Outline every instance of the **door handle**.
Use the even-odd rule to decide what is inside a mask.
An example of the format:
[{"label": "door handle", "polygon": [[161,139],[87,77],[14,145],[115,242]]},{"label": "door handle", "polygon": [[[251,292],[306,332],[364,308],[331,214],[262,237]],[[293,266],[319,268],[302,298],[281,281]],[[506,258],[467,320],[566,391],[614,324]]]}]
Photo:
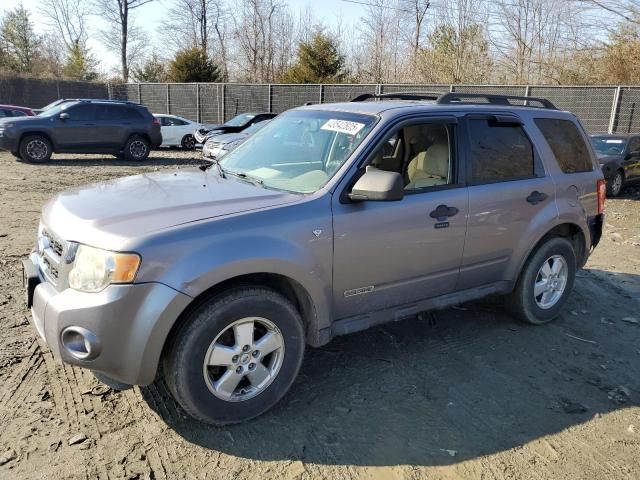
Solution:
[{"label": "door handle", "polygon": [[434,210],[430,212],[430,217],[439,220],[437,221],[442,221],[449,217],[456,215],[460,211],[455,207],[450,207],[446,205],[441,204]]},{"label": "door handle", "polygon": [[531,193],[526,199],[527,202],[533,205],[537,205],[539,203],[543,201],[547,198],[547,194],[540,192],[536,190]]}]

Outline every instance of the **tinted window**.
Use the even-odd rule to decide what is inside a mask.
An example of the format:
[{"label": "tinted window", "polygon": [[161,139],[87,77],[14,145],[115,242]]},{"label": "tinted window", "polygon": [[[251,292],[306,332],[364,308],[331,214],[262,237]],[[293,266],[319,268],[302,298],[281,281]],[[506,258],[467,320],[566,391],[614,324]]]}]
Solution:
[{"label": "tinted window", "polygon": [[532,145],[521,127],[515,124],[501,123],[485,119],[474,119],[469,121],[471,176],[471,183],[478,184],[534,177],[534,158]]},{"label": "tinted window", "polygon": [[9,111],[2,109],[0,109],[0,118],[2,118],[6,117],[11,116]]},{"label": "tinted window", "polygon": [[592,143],[595,149],[598,154],[607,155],[619,155],[623,153],[626,147],[627,139],[622,137],[600,136],[593,136],[592,139]]},{"label": "tinted window", "polygon": [[16,117],[21,117],[26,116],[28,115],[24,112],[19,110],[11,110],[11,116]]},{"label": "tinted window", "polygon": [[590,172],[593,168],[589,150],[582,136],[573,122],[568,120],[541,118],[535,120],[536,124],[543,134],[560,166],[561,170],[565,173]]},{"label": "tinted window", "polygon": [[229,126],[237,127],[238,126],[242,126],[250,122],[255,116],[256,115],[250,114],[242,114],[233,118],[225,123],[224,125]]},{"label": "tinted window", "polygon": [[183,126],[188,124],[184,121],[178,118],[172,117],[164,117],[162,125],[171,126]]},{"label": "tinted window", "polygon": [[97,113],[95,105],[85,104],[83,105],[77,105],[70,108],[65,111],[69,114],[71,120],[78,121],[84,121],[95,120],[97,117]]},{"label": "tinted window", "polygon": [[630,141],[629,148],[629,153],[634,152],[640,151],[640,137],[635,137]]}]

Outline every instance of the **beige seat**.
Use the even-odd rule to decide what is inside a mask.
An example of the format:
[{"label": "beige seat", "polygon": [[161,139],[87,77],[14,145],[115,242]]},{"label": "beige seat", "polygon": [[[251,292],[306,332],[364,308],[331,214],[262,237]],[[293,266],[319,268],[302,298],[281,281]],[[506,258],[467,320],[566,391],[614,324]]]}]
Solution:
[{"label": "beige seat", "polygon": [[416,189],[439,185],[447,184],[449,172],[449,148],[447,144],[438,142],[431,145],[424,151],[420,151],[410,162],[407,170],[407,174],[409,182],[404,189]]}]

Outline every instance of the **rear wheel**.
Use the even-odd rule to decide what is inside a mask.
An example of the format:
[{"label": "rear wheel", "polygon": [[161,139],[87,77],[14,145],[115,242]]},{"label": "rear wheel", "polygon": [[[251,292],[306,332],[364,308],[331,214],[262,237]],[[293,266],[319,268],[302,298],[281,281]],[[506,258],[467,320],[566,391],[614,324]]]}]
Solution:
[{"label": "rear wheel", "polygon": [[27,135],[21,142],[19,150],[20,157],[25,161],[32,163],[43,163],[50,160],[52,153],[52,146],[50,141],[46,137],[39,135]]},{"label": "rear wheel", "polygon": [[549,322],[557,316],[568,297],[573,286],[576,270],[576,262],[575,253],[572,245],[566,238],[554,237],[539,246],[526,263],[518,280],[516,287],[509,300],[509,306],[513,313],[521,320],[527,323],[538,325]]},{"label": "rear wheel", "polygon": [[226,292],[203,303],[192,311],[176,333],[163,362],[164,379],[171,394],[187,413],[197,419],[217,425],[241,422],[256,417],[274,406],[290,388],[301,366],[305,345],[302,321],[296,308],[285,298],[272,290],[260,287],[245,287]]},{"label": "rear wheel", "polygon": [[611,197],[615,197],[619,195],[622,189],[623,184],[624,180],[624,175],[622,171],[618,170],[613,177],[606,183],[607,191],[607,195]]},{"label": "rear wheel", "polygon": [[134,136],[129,139],[125,145],[123,152],[124,158],[128,161],[143,161],[147,159],[149,155],[150,151],[150,145],[148,141],[143,137],[138,136]]},{"label": "rear wheel", "polygon": [[182,139],[181,144],[182,148],[186,149],[191,150],[195,148],[196,142],[195,137],[191,134],[186,134]]}]

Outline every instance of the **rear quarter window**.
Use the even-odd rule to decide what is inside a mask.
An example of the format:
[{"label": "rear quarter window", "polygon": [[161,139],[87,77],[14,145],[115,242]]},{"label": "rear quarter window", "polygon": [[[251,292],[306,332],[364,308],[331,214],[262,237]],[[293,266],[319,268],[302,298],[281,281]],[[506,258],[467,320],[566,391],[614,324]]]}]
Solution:
[{"label": "rear quarter window", "polygon": [[564,173],[571,173],[588,172],[593,170],[593,166],[589,150],[583,137],[575,124],[569,120],[546,118],[536,118],[535,122],[545,138],[551,149],[557,161],[559,166]]}]

